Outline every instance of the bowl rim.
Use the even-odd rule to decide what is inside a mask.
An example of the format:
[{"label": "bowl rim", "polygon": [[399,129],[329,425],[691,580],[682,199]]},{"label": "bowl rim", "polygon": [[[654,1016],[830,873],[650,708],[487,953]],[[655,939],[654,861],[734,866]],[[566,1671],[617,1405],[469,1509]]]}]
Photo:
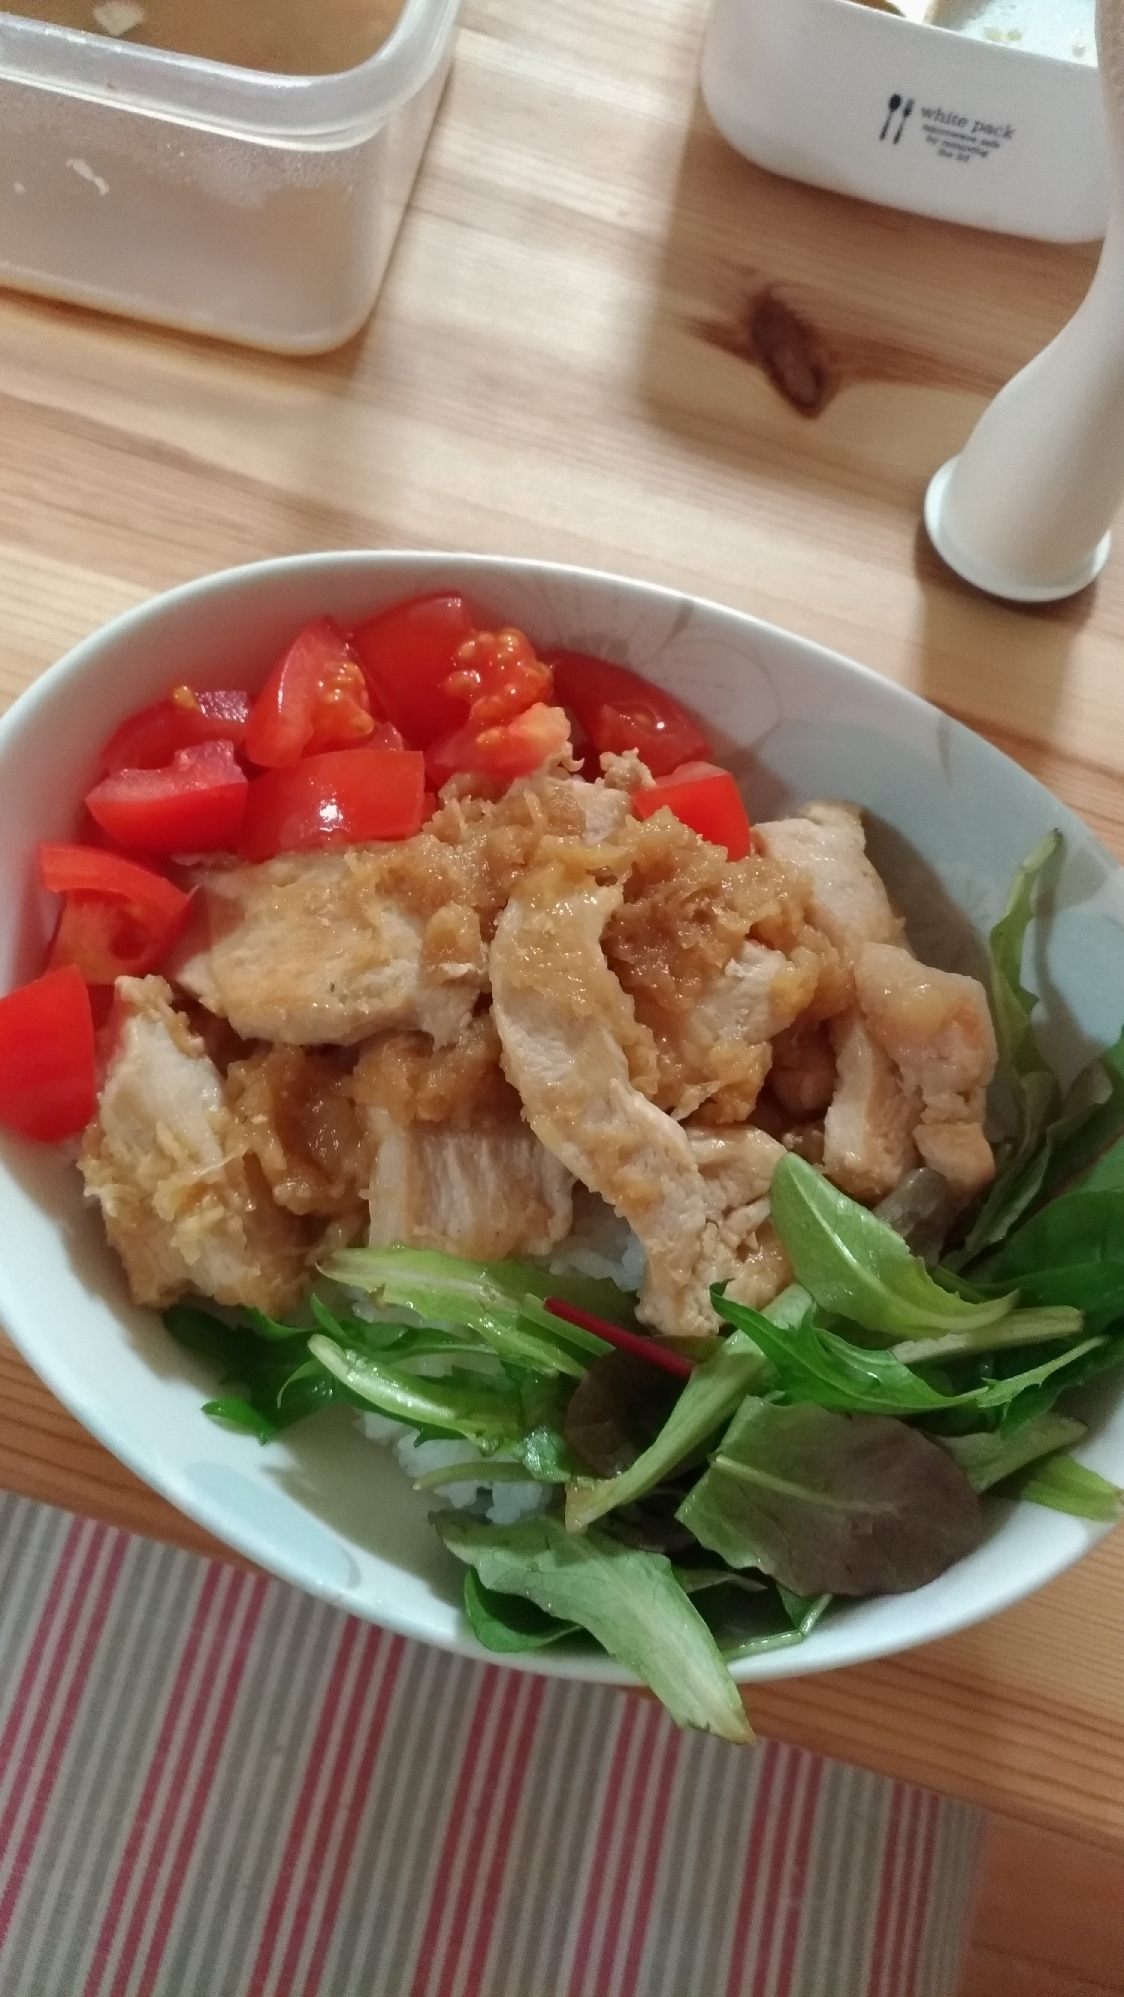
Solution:
[{"label": "bowl rim", "polygon": [[[1102,857],[1113,875],[1124,869],[1080,819],[1031,773],[953,716],[946,715],[917,692],[818,641],[711,598],[587,565],[451,550],[380,548],[315,551],[271,558],[207,573],[130,606],[86,635],[20,693],[0,719],[0,761],[28,722],[68,684],[96,666],[101,654],[153,627],[183,605],[290,575],[415,568],[419,571],[453,569],[467,577],[495,573],[613,587],[659,602],[734,620],[751,637],[758,634],[792,644],[831,672],[872,686],[906,712],[940,714],[944,725],[970,741],[986,763],[1016,769],[1021,783],[1034,791]],[[7,1258],[0,1255],[0,1318],[13,1344],[45,1385],[103,1446],[147,1485],[220,1541],[284,1581],[402,1635],[460,1655],[550,1677],[633,1686],[639,1681],[608,1656],[537,1652],[497,1656],[480,1645],[464,1623],[449,1639],[433,1632],[421,1615],[386,1604],[375,1611],[327,1582],[318,1585],[286,1550],[229,1517],[226,1506],[186,1479],[165,1473],[160,1462],[90,1402],[62,1356],[28,1322],[10,1287]],[[916,1636],[855,1638],[829,1659],[817,1657],[813,1641],[731,1663],[731,1673],[738,1684],[802,1677],[892,1657],[974,1627],[1026,1599],[1074,1565],[1113,1528],[1069,1519],[1076,1531],[1030,1571],[1020,1562],[1005,1586],[990,1591],[983,1602],[964,1601],[947,1608]]]}]

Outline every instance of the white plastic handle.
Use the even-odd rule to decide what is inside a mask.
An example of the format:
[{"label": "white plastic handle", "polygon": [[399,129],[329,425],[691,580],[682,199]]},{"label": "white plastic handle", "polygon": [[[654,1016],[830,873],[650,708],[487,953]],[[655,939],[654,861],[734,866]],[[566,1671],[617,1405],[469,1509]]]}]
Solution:
[{"label": "white plastic handle", "polygon": [[925,521],[932,542],[949,566],[978,587],[1005,598],[1027,602],[1056,600],[1075,593],[1094,579],[1108,558],[1111,524],[1124,496],[1124,0],[1097,0],[1097,42],[1108,143],[1110,208],[1108,228],[1095,280],[1077,313],[1057,338],[1002,390],[985,412],[961,454],[936,473],[926,496]]}]

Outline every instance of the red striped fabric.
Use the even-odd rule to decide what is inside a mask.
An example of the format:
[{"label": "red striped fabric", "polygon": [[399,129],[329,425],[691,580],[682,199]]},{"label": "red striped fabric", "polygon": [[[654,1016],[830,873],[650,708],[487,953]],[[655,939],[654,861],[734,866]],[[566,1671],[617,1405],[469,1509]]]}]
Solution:
[{"label": "red striped fabric", "polygon": [[533,1678],[424,1650],[271,1581],[0,1496],[0,1990],[9,1997],[680,1997],[952,1997],[974,1873],[979,1818],[960,1806],[775,1744],[748,1751],[676,1731],[660,1708],[624,1693]]}]

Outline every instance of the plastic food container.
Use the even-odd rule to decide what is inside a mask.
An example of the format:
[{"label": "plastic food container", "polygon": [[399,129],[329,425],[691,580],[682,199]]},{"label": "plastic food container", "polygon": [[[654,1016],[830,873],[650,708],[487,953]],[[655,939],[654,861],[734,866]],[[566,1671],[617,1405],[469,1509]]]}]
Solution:
[{"label": "plastic food container", "polygon": [[391,37],[364,63],[343,73],[306,77],[239,69],[0,13],[0,284],[282,352],[313,353],[337,347],[363,324],[375,301],[450,65],[458,0],[407,0]]},{"label": "plastic food container", "polygon": [[1107,218],[1106,169],[1099,77],[1095,66],[904,19],[844,0],[714,0],[704,47],[701,90],[711,116],[729,142],[757,163],[784,175],[898,208],[981,227],[1048,240],[1082,241],[1103,235]]}]

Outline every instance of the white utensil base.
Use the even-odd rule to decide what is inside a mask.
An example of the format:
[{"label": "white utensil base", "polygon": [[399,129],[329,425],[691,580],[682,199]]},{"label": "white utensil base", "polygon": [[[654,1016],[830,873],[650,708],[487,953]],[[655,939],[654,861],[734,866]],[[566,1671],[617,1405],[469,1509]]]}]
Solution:
[{"label": "white utensil base", "polygon": [[1088,586],[1104,569],[1111,547],[1111,534],[1106,534],[1080,568],[1064,580],[1033,584],[990,567],[964,552],[949,534],[944,517],[945,498],[952,475],[959,460],[955,458],[946,463],[933,477],[927,490],[924,509],[925,525],[933,545],[946,564],[964,579],[984,592],[1015,602],[1042,603],[1066,599]]}]

